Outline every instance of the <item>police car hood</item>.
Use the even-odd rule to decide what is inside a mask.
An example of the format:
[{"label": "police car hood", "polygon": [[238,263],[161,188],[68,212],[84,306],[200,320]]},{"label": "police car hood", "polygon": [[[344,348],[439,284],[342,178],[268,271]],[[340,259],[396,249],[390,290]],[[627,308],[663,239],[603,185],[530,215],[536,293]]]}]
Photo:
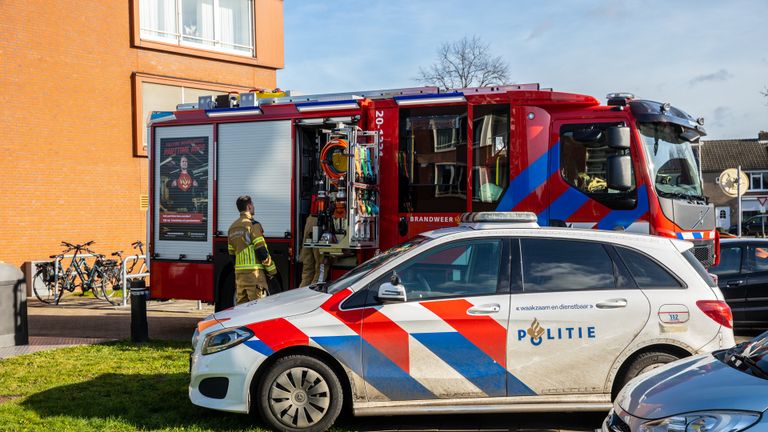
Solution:
[{"label": "police car hood", "polygon": [[704,354],[663,366],[630,382],[617,398],[620,407],[631,415],[645,419],[659,419],[687,412],[713,410],[741,410],[762,412],[768,409],[768,381],[730,367],[710,354]]},{"label": "police car hood", "polygon": [[330,297],[331,295],[303,287],[268,296],[262,299],[249,302],[214,314],[215,319],[227,327],[231,327],[269,320],[271,319],[288,317],[310,312],[318,307]]}]

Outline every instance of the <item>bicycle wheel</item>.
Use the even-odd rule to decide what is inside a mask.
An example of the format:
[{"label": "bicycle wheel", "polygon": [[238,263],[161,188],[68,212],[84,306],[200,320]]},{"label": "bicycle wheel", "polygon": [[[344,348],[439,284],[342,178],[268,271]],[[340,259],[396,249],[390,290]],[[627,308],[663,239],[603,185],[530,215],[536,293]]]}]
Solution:
[{"label": "bicycle wheel", "polygon": [[110,267],[104,269],[103,282],[100,288],[101,292],[101,297],[113,305],[122,305],[122,287],[120,277],[119,267]]},{"label": "bicycle wheel", "polygon": [[64,274],[59,276],[59,281],[58,286],[59,288],[54,300],[54,304],[58,305],[65,294],[74,292],[77,286],[76,281],[77,274],[73,270],[72,268],[68,268]]},{"label": "bicycle wheel", "polygon": [[55,284],[53,279],[53,275],[50,275],[50,269],[42,267],[38,269],[36,273],[34,274],[32,283],[35,296],[42,302],[48,304],[55,304],[57,295],[55,288]]}]

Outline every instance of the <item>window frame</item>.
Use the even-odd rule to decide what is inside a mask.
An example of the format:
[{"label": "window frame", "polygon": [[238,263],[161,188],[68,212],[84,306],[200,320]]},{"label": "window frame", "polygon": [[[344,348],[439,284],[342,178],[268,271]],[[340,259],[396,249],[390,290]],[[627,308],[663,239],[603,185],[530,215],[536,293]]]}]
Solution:
[{"label": "window frame", "polygon": [[[350,311],[386,305],[408,304],[423,301],[439,301],[459,298],[480,297],[508,294],[512,292],[512,284],[513,272],[512,265],[514,258],[513,238],[502,236],[490,236],[488,237],[462,238],[437,244],[400,263],[385,270],[375,276],[373,280],[345,299],[340,306],[340,310]],[[430,298],[408,299],[404,302],[382,302],[376,298],[379,284],[391,277],[392,273],[400,268],[417,260],[425,255],[442,248],[450,248],[473,242],[486,242],[489,241],[499,241],[502,247],[499,259],[499,271],[496,292],[470,295],[455,295]],[[364,297],[362,305],[346,306],[350,303],[358,303],[360,297]]]},{"label": "window frame", "polygon": [[[660,262],[650,255],[638,249],[624,245],[610,245],[615,250],[616,256],[622,263],[627,270],[627,274],[639,289],[644,290],[676,289],[687,289],[688,287],[687,283],[674,272],[669,269],[669,267]],[[631,269],[622,256],[620,252],[619,248],[623,248],[635,253],[639,254],[661,268],[681,286],[675,287],[641,287],[635,278],[631,271]]]},{"label": "window frame", "polygon": [[762,273],[768,273],[768,269],[758,270],[756,266],[756,260],[754,252],[750,253],[750,249],[764,248],[768,248],[768,245],[762,245],[761,243],[749,242],[742,245],[742,258],[740,272],[737,274],[746,275],[752,275]]},{"label": "window frame", "polygon": [[[746,192],[763,192],[768,191],[768,182],[766,182],[766,176],[768,175],[768,171],[762,170],[755,171],[749,171],[745,172],[749,175],[749,186]],[[755,179],[759,180],[761,187],[759,188],[753,188],[752,185]]]},{"label": "window frame", "polygon": [[[635,165],[637,156],[633,149],[636,145],[634,135],[632,138],[632,144],[625,154],[630,157],[631,176],[634,184],[632,189],[627,191],[611,193],[610,192],[600,193],[590,192],[578,186],[566,177],[562,163],[565,146],[563,142],[563,137],[564,129],[591,126],[599,126],[604,130],[611,126],[628,126],[626,119],[596,119],[591,122],[584,122],[585,119],[563,120],[555,124],[559,147],[559,151],[557,155],[558,173],[561,180],[570,188],[574,189],[600,204],[614,210],[618,210],[623,211],[636,209],[639,201],[639,191],[640,186],[637,169]],[[622,206],[615,199],[611,200],[606,200],[607,197],[615,198],[620,197],[627,200],[633,200],[634,204],[632,207]],[[616,150],[618,155],[622,154],[620,150]],[[606,171],[606,181],[608,180]],[[585,145],[584,148],[589,149]]]},{"label": "window frame", "polygon": [[135,72],[132,74],[133,122],[133,157],[148,157],[148,146],[144,147],[144,139],[147,138],[149,143],[148,131],[142,117],[143,113],[143,103],[142,84],[147,83],[207,90],[214,92],[228,92],[233,91],[248,92],[251,88],[237,85],[217,83],[159,76]]},{"label": "window frame", "polygon": [[738,268],[736,272],[724,273],[722,275],[713,271],[710,273],[717,275],[719,279],[721,277],[726,277],[736,275],[747,274],[745,272],[746,268],[746,258],[745,245],[741,244],[735,245],[730,247],[726,244],[721,243],[721,252],[723,247],[728,248],[739,249],[739,264]]},{"label": "window frame", "polygon": [[[613,291],[621,289],[636,289],[634,288],[621,288],[617,287],[617,272],[620,271],[616,264],[610,251],[611,244],[594,240],[587,240],[570,238],[556,237],[523,236],[518,238],[520,242],[519,247],[521,289],[520,293],[525,294],[544,294],[562,292],[578,292],[601,291]],[[614,283],[614,287],[610,288],[567,289],[548,290],[540,291],[525,291],[525,268],[523,259],[524,253],[522,245],[522,240],[543,240],[552,241],[550,240],[597,244],[601,246],[611,261],[611,265]]]},{"label": "window frame", "polygon": [[[237,54],[230,51],[216,49],[200,44],[189,43],[181,44],[182,35],[178,35],[179,43],[173,43],[161,38],[141,37],[141,25],[140,0],[132,0],[132,46],[182,54],[250,65],[266,65],[259,58],[259,36],[257,27],[259,23],[257,10],[261,9],[257,0],[250,0],[251,10],[249,17],[251,28],[251,38],[252,48],[250,54],[243,53]],[[177,5],[177,15],[180,15],[178,6],[183,0],[175,0]],[[179,20],[177,17],[177,25]]]}]

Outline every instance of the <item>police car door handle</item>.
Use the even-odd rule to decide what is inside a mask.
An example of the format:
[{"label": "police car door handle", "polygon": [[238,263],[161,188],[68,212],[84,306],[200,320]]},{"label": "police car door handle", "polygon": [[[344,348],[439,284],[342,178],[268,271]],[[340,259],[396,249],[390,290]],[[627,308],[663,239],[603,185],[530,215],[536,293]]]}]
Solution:
[{"label": "police car door handle", "polygon": [[615,299],[611,299],[600,302],[595,305],[599,309],[610,309],[623,308],[627,306],[627,300],[622,298],[617,298]]},{"label": "police car door handle", "polygon": [[733,281],[728,281],[726,284],[727,287],[736,287],[741,285],[744,284],[745,280],[731,280]]},{"label": "police car door handle", "polygon": [[467,312],[468,315],[485,315],[497,313],[501,310],[500,304],[483,304],[485,305],[474,306],[468,309]]}]

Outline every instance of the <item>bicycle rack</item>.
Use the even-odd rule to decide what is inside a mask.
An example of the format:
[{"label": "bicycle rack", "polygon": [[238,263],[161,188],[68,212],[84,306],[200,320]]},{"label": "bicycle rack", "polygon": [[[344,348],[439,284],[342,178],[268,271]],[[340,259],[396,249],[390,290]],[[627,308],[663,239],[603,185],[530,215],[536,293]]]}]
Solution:
[{"label": "bicycle rack", "polygon": [[126,270],[127,266],[126,264],[130,261],[136,261],[140,259],[146,259],[146,255],[135,255],[131,256],[125,257],[121,266],[121,273],[122,295],[122,306],[127,306],[127,279],[135,279],[148,277],[150,274],[149,272],[133,274],[127,274]]},{"label": "bicycle rack", "polygon": [[97,254],[83,253],[73,254],[61,255],[57,256],[55,260],[54,273],[55,286],[54,284],[55,293],[59,291],[59,269],[61,266],[61,260],[64,258],[74,258],[75,256],[80,257],[86,258],[91,257],[97,257]]}]

